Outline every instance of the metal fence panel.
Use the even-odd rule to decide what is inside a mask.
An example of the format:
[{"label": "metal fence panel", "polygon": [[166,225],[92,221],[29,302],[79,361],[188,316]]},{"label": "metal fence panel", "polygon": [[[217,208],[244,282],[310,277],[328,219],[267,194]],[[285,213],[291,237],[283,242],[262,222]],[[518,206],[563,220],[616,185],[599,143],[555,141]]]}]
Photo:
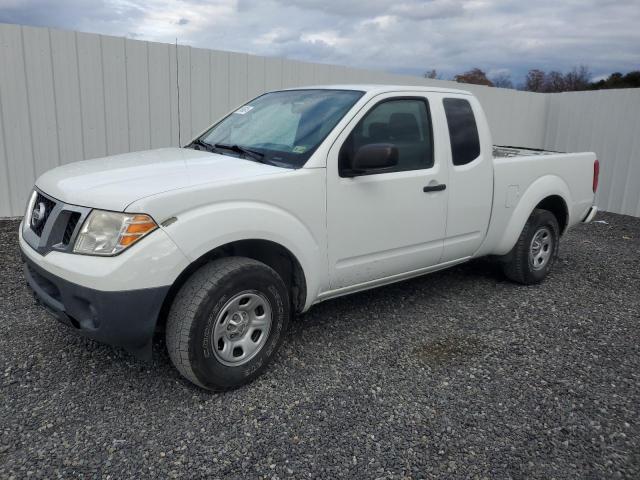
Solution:
[{"label": "metal fence panel", "polygon": [[191,121],[192,125],[191,132],[192,137],[211,123],[211,77],[210,54],[206,49],[191,49],[190,80],[190,88],[189,92],[190,96]]},{"label": "metal fence panel", "polygon": [[621,89],[580,92],[568,92],[548,95],[549,103],[546,123],[545,148],[560,151],[594,151],[600,161],[600,182],[597,194],[597,203],[600,209],[640,217],[640,139],[640,89]]},{"label": "metal fence panel", "polygon": [[230,53],[221,51],[210,51],[211,58],[210,62],[212,70],[211,79],[211,88],[212,94],[211,98],[212,104],[212,115],[210,123],[226,114],[231,109],[229,93],[230,87],[230,80],[229,76],[230,66]]},{"label": "metal fence panel", "polygon": [[32,28],[24,28],[23,33],[23,40],[26,86],[28,98],[30,125],[34,139],[32,137],[34,165],[34,172],[37,177],[46,171],[59,165],[58,150],[58,136],[56,130],[56,109],[52,75],[51,55],[48,32],[42,29]]},{"label": "metal fence panel", "polygon": [[27,86],[22,37],[22,29],[17,26],[10,25],[0,29],[0,96],[0,100],[2,107],[3,141],[7,164],[9,199],[9,209],[12,215],[19,215],[23,210],[35,176],[32,142],[31,122]]},{"label": "metal fence panel", "polygon": [[[102,55],[100,36],[78,32],[76,40],[77,45],[78,65],[81,105],[81,115],[84,152],[85,158],[92,158],[105,156],[107,152],[106,143],[105,106],[104,99],[104,79],[101,59]],[[130,131],[133,126],[130,121]]]},{"label": "metal fence panel", "polygon": [[[56,104],[56,112],[60,165],[88,158],[85,154],[83,146],[83,130],[81,108],[79,78],[76,44],[76,35],[72,32],[49,30],[49,38],[51,47],[54,93]],[[124,120],[124,116],[120,121]]]},{"label": "metal fence panel", "polygon": [[173,119],[172,106],[175,81],[175,75],[171,75],[171,54],[173,50],[171,45],[156,43],[148,43],[148,52],[149,97],[150,133],[151,148],[167,147],[173,145]]},{"label": "metal fence panel", "polygon": [[102,37],[102,62],[104,74],[104,89],[107,154],[112,155],[130,151],[128,108],[127,69],[126,60],[125,39],[110,37]]}]

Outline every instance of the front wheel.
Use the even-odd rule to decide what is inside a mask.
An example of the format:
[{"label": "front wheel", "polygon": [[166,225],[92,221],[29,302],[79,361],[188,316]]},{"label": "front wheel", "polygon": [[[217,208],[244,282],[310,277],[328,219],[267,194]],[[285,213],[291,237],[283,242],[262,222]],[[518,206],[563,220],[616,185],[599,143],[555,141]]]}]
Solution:
[{"label": "front wheel", "polygon": [[166,341],[170,358],[182,375],[192,382],[208,390],[221,391],[235,388],[252,380],[264,370],[280,344],[289,322],[290,306],[288,292],[283,281],[275,271],[263,263],[245,257],[229,257],[216,260],[202,267],[189,278],[178,293],[170,310],[167,322]]},{"label": "front wheel", "polygon": [[503,265],[503,270],[506,276],[513,281],[524,284],[534,284],[542,282],[548,274],[557,256],[558,251],[560,230],[556,217],[548,210],[536,209],[528,219],[516,244],[510,253],[506,255]]}]

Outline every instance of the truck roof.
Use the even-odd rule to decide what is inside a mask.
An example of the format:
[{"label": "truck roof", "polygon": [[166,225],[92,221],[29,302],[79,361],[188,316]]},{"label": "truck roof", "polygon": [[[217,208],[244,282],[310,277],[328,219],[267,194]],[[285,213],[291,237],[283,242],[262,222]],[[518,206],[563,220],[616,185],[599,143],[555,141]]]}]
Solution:
[{"label": "truck roof", "polygon": [[314,85],[284,89],[282,90],[297,90],[320,89],[349,90],[363,91],[367,93],[382,93],[402,91],[417,91],[450,93],[472,95],[472,93],[466,90],[428,86],[406,85],[391,85],[369,84],[337,84],[333,85]]}]

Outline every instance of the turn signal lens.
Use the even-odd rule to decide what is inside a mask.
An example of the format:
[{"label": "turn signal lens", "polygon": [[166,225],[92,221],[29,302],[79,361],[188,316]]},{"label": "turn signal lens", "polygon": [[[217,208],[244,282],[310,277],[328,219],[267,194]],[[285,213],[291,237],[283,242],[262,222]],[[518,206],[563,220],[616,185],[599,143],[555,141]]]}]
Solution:
[{"label": "turn signal lens", "polygon": [[133,236],[135,235],[128,236],[124,235],[119,241],[119,245],[124,246],[128,246],[132,244],[140,238],[142,237],[138,236]]},{"label": "turn signal lens", "polygon": [[157,226],[153,220],[145,216],[139,215],[134,218],[133,223],[129,223],[125,231],[125,234],[143,234],[148,232],[156,228]]},{"label": "turn signal lens", "polygon": [[148,215],[140,214],[129,214],[96,210],[93,210],[83,225],[74,246],[74,252],[91,255],[109,256],[116,255],[133,244],[158,227],[154,220]]},{"label": "turn signal lens", "polygon": [[129,246],[134,243],[148,233],[154,230],[157,226],[155,222],[147,215],[136,215],[129,223],[120,237],[119,244],[120,246],[125,247]]}]

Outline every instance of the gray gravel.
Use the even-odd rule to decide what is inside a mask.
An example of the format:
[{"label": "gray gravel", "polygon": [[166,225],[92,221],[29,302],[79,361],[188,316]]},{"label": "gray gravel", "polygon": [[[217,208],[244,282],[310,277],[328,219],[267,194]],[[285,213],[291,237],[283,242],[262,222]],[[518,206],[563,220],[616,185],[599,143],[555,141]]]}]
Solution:
[{"label": "gray gravel", "polygon": [[3,331],[0,341],[0,478],[24,477],[131,478],[158,477],[303,478],[640,478],[640,219],[601,213],[598,218],[607,222],[576,227],[564,240],[559,260],[551,277],[542,286],[524,287],[508,283],[489,261],[478,261],[433,275],[322,304],[294,322],[283,349],[267,374],[249,386],[227,394],[208,394],[183,381],[170,364],[161,339],[156,342],[154,364],[142,364],[123,352],[77,337],[35,307],[22,278],[14,222],[0,222],[0,313]]}]

